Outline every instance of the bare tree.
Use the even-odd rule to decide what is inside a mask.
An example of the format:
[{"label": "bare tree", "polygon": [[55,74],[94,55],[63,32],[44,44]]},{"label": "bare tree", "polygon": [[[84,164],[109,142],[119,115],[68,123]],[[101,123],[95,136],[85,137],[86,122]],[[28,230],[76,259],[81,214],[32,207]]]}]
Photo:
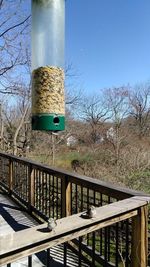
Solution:
[{"label": "bare tree", "polygon": [[26,52],[29,47],[29,28],[30,18],[29,11],[25,7],[25,2],[28,6],[30,0],[24,1],[25,0],[19,1],[20,0],[14,1],[9,0],[7,1],[0,1],[0,15],[1,19],[0,26],[0,93],[7,94],[17,93],[21,74],[23,74],[21,79],[28,84],[27,77],[26,67],[27,59],[27,54]]},{"label": "bare tree", "polygon": [[68,63],[65,67],[65,98],[66,110],[67,114],[68,112],[73,115],[76,111],[76,109],[80,103],[83,96],[83,89],[82,91],[78,83],[79,77],[80,74],[77,72],[73,65],[74,64]]},{"label": "bare tree", "polygon": [[22,85],[22,89],[20,91],[20,96],[19,94],[12,99],[12,103],[7,103],[7,105],[3,105],[2,111],[3,119],[3,142],[5,139],[5,150],[14,154],[17,155],[19,150],[19,153],[23,155],[28,145],[27,138],[29,134],[29,131],[27,131],[27,126],[29,125],[30,117],[30,100],[29,102],[30,97],[31,96],[26,93],[28,92],[27,88]]},{"label": "bare tree", "polygon": [[93,95],[95,96],[84,98],[81,104],[81,117],[87,124],[88,122],[90,134],[92,143],[97,143],[97,142],[102,136],[102,131],[104,123],[108,118],[109,117],[108,113],[108,109],[104,104],[102,99],[101,96]]},{"label": "bare tree", "polygon": [[[0,15],[1,19],[0,26],[0,94],[3,95],[9,96],[9,104],[7,109],[4,105],[1,105],[1,147],[12,153],[12,149],[16,155],[17,152],[18,144],[20,141],[20,135],[23,127],[25,123],[26,118],[29,114],[30,100],[29,102],[30,94],[30,72],[29,68],[30,64],[30,39],[29,35],[30,31],[30,0],[18,0],[14,1],[10,0],[2,0],[0,3]],[[6,144],[5,148],[4,147],[4,143]],[[11,112],[8,110],[11,109]]]},{"label": "bare tree", "polygon": [[111,120],[109,121],[112,126],[110,130],[112,131],[108,132],[110,131],[107,132],[107,137],[108,141],[112,144],[113,147],[115,152],[116,164],[118,166],[120,155],[120,150],[123,144],[124,138],[125,140],[126,135],[123,128],[123,123],[128,114],[129,105],[128,104],[128,89],[123,87],[119,88],[108,89],[105,93],[105,96],[107,108],[109,109],[109,114],[111,118]]},{"label": "bare tree", "polygon": [[146,86],[139,86],[134,90],[130,92],[129,97],[130,111],[130,115],[134,118],[134,122],[133,125],[138,135],[139,139],[140,139],[148,133],[150,129],[149,127],[150,119],[150,86],[144,85]]}]

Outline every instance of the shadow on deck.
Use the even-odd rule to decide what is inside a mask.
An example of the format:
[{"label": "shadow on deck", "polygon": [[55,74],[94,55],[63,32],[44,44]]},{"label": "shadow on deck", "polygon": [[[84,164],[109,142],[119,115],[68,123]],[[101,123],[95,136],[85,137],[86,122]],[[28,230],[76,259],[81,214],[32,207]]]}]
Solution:
[{"label": "shadow on deck", "polygon": [[[0,237],[4,236],[5,235],[10,234],[13,232],[17,232],[38,225],[38,222],[34,219],[21,207],[20,207],[5,194],[4,192],[0,191]],[[50,266],[55,267],[60,267],[64,266],[64,245],[59,245],[50,249]],[[36,253],[36,255],[32,256],[32,265],[36,267],[45,266],[46,266],[46,260],[47,256],[46,252],[38,252],[40,253]],[[71,266],[74,267],[78,266],[78,259],[77,257],[71,250],[67,249],[67,266]],[[11,264],[12,267],[20,266],[19,267],[25,266],[29,266],[29,258],[27,257],[16,262]],[[89,266],[83,263],[82,262],[82,266]]]}]

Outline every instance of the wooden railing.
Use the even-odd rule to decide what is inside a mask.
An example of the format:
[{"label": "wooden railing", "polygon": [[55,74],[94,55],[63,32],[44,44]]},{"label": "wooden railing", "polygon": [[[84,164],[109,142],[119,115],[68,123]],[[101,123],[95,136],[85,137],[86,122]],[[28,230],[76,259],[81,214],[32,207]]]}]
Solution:
[{"label": "wooden railing", "polygon": [[[115,185],[72,173],[66,172],[62,170],[36,163],[32,161],[1,153],[0,154],[0,186],[22,205],[33,215],[42,220],[46,220],[51,217],[58,219],[82,212],[88,209],[89,206],[93,205],[96,207],[107,205],[106,209],[113,204],[110,203],[118,202],[112,205],[118,205],[121,200],[129,198],[129,204],[133,196],[147,197],[143,193],[123,188],[117,187]],[[147,217],[146,213],[145,202],[141,202],[144,204],[129,211],[137,211],[132,220],[129,217],[115,221],[110,221],[111,226],[106,225],[95,230],[80,236],[66,245],[79,255],[79,267],[81,264],[81,259],[88,261],[89,266],[124,266],[146,267],[146,255],[144,261],[142,256],[147,254],[146,243],[147,235],[144,229],[146,229],[146,221]],[[122,211],[122,216],[125,214]],[[139,239],[141,241],[139,246]]]},{"label": "wooden railing", "polygon": [[[122,201],[98,208],[96,208],[96,214],[94,218],[88,219],[85,218],[83,213],[81,213],[67,217],[57,220],[57,224],[54,231],[49,232],[47,228],[47,224],[43,224],[39,226],[34,227],[9,235],[2,237],[0,241],[0,258],[1,256],[0,264],[7,264],[11,262],[15,261],[23,257],[25,257],[57,245],[80,237],[96,231],[119,222],[126,220],[130,218],[134,218],[133,223],[137,225],[134,229],[134,237],[133,235],[134,242],[139,242],[141,240],[138,250],[132,252],[137,254],[133,256],[140,256],[137,258],[133,258],[134,263],[132,266],[146,266],[145,237],[141,232],[146,230],[146,226],[145,215],[147,203],[148,198],[140,197],[132,197],[134,198],[124,200]],[[137,228],[141,226],[142,221],[142,231],[137,232]],[[139,260],[142,264],[139,265]]]}]

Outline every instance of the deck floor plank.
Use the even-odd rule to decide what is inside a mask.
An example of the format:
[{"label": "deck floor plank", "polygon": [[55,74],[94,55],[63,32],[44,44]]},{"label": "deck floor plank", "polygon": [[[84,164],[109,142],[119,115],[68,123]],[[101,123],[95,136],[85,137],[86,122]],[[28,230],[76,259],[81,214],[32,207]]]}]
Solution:
[{"label": "deck floor plank", "polygon": [[[4,193],[0,191],[0,237],[4,237],[6,235],[10,234],[10,233],[19,231],[38,225],[38,222],[31,217],[26,211],[21,208],[11,199]],[[53,267],[60,267],[64,266],[63,261],[63,245],[60,245],[53,248],[51,248],[50,253],[51,257],[50,266]],[[46,253],[43,252],[39,253],[35,254],[37,255],[32,256],[32,266],[35,267],[42,267],[46,266],[45,259],[45,254]],[[74,254],[68,249],[68,256],[67,254],[68,261],[67,266],[72,267],[77,267],[78,265],[78,259],[76,255]],[[27,267],[28,265],[28,258],[24,258],[12,264],[11,263],[11,267]],[[81,265],[87,267],[88,265],[84,263]]]}]

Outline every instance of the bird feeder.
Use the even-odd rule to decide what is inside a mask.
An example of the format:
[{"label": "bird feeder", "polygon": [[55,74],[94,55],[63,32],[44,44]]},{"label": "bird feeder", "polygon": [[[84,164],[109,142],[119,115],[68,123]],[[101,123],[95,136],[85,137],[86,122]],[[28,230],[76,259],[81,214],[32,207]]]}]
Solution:
[{"label": "bird feeder", "polygon": [[38,130],[59,131],[64,130],[65,126],[65,116],[64,93],[64,35],[65,13],[65,0],[32,0],[32,130]]}]

